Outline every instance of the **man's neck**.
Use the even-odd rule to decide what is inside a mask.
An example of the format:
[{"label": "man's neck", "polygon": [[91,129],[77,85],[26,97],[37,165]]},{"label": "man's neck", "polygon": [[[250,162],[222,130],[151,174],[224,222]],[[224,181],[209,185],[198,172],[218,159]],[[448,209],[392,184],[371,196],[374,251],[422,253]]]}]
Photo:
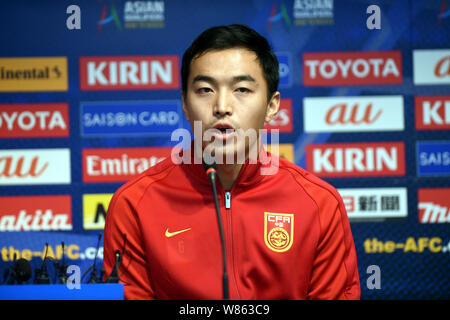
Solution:
[{"label": "man's neck", "polygon": [[230,190],[239,175],[241,169],[243,165],[244,164],[223,164],[217,166],[217,174],[219,178],[219,180],[224,190]]}]

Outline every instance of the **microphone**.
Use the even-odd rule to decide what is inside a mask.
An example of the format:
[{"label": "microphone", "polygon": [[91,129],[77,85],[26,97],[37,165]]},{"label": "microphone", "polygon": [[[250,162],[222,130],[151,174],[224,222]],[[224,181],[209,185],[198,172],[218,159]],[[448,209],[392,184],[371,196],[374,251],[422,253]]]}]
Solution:
[{"label": "microphone", "polygon": [[14,264],[11,269],[12,275],[11,273],[11,278],[8,282],[8,284],[14,284],[16,283],[20,285],[23,282],[27,281],[31,278],[32,272],[31,266],[28,260],[27,260],[23,258],[19,258]]},{"label": "microphone", "polygon": [[[12,272],[12,270],[13,266],[10,266],[11,267],[7,267],[4,271],[3,278],[3,284],[13,284],[14,282],[14,280],[13,279],[9,279],[9,281],[7,281],[10,276],[10,272]],[[13,261],[12,265],[14,265],[17,260],[17,253],[14,253],[13,260]]]},{"label": "microphone", "polygon": [[120,250],[116,250],[115,253],[115,265],[110,275],[105,281],[105,283],[118,283],[119,281],[119,279],[118,272],[121,261],[121,254]]},{"label": "microphone", "polygon": [[219,229],[222,248],[223,268],[223,299],[228,301],[229,297],[228,278],[227,272],[226,255],[226,250],[223,227],[221,220],[220,210],[217,193],[216,184],[216,175],[217,165],[214,158],[210,156],[204,156],[203,163],[206,175],[208,176],[211,182],[214,199],[217,218],[218,225]]},{"label": "microphone", "polygon": [[54,261],[55,268],[58,270],[58,282],[61,284],[66,284],[68,278],[66,273],[67,267],[67,266],[65,263],[65,245],[64,241],[61,242],[62,250],[62,260],[61,265],[56,261]]},{"label": "microphone", "polygon": [[124,241],[122,249],[122,253],[120,250],[116,250],[115,253],[115,265],[111,273],[107,279],[106,277],[105,283],[118,283],[120,279],[118,272],[119,270],[120,265],[122,261],[122,256],[124,255],[127,241],[127,238],[125,232],[123,235]]},{"label": "microphone", "polygon": [[98,236],[98,240],[96,249],[95,258],[94,256],[93,270],[92,272],[89,281],[87,282],[91,284],[96,283],[101,283],[101,279],[97,277],[97,268],[96,263],[99,247],[100,241],[102,236],[101,232]]},{"label": "microphone", "polygon": [[106,270],[102,267],[100,270],[100,274],[101,278],[99,279],[104,279],[104,275],[106,272]]},{"label": "microphone", "polygon": [[43,261],[41,267],[41,268],[36,270],[36,284],[50,284],[50,280],[48,275],[47,268],[45,263],[47,259],[48,245],[48,243],[46,243],[46,248]]},{"label": "microphone", "polygon": [[7,279],[8,279],[10,270],[9,268],[5,268],[4,270],[3,277],[3,282],[1,283],[5,284]]}]

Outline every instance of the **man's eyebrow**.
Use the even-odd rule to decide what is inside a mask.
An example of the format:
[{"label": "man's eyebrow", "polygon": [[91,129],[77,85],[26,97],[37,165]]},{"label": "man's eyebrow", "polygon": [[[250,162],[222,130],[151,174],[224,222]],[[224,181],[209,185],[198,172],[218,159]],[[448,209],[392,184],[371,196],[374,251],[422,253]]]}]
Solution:
[{"label": "man's eyebrow", "polygon": [[243,81],[256,82],[256,81],[252,76],[248,75],[239,75],[241,76],[237,76],[233,77],[233,78],[232,82],[235,83]]},{"label": "man's eyebrow", "polygon": [[[202,81],[214,84],[217,83],[217,80],[210,76],[204,75],[198,75],[194,77],[193,82],[193,83]],[[256,82],[256,80],[251,76],[246,74],[244,75],[234,76],[231,81],[233,83],[237,83],[243,81]]]},{"label": "man's eyebrow", "polygon": [[209,76],[205,75],[198,75],[194,77],[193,82],[193,83],[197,82],[201,82],[202,81],[212,83],[216,83],[216,80],[213,78]]}]

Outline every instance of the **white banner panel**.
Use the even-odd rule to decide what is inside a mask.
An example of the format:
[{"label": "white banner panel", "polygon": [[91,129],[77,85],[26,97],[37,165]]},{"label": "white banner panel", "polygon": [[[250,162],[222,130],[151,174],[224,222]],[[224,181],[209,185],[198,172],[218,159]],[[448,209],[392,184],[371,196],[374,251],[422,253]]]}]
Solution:
[{"label": "white banner panel", "polygon": [[400,131],[404,130],[404,114],[403,107],[404,103],[403,96],[362,96],[360,97],[307,97],[303,99],[303,115],[304,131],[309,133],[320,132],[350,132],[373,131]]},{"label": "white banner panel", "polygon": [[450,84],[450,49],[437,49],[433,50],[413,50],[413,65],[414,85],[445,85]]},{"label": "white banner panel", "polygon": [[70,149],[64,148],[62,149],[22,149],[0,150],[0,185],[31,185],[54,184],[71,184]]},{"label": "white banner panel", "polygon": [[408,214],[407,201],[407,188],[342,188],[337,190],[342,198],[347,211],[348,216],[350,220],[355,219],[361,220],[367,219],[367,220],[391,218],[406,218]]}]

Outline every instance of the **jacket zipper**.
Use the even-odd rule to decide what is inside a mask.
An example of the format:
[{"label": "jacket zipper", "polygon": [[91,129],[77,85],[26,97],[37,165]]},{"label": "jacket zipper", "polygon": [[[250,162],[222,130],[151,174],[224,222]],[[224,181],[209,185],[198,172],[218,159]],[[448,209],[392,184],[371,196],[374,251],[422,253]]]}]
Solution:
[{"label": "jacket zipper", "polygon": [[231,192],[227,191],[226,193],[225,191],[225,204],[226,214],[228,226],[229,237],[229,242],[227,246],[228,250],[226,251],[228,251],[227,256],[228,254],[231,264],[230,262],[229,278],[239,299],[240,299],[240,296],[237,287],[234,270],[234,266],[233,249],[232,250],[233,242],[232,232],[231,215]]},{"label": "jacket zipper", "polygon": [[225,195],[225,207],[226,209],[230,209],[231,207],[231,194],[230,192],[226,192]]}]

